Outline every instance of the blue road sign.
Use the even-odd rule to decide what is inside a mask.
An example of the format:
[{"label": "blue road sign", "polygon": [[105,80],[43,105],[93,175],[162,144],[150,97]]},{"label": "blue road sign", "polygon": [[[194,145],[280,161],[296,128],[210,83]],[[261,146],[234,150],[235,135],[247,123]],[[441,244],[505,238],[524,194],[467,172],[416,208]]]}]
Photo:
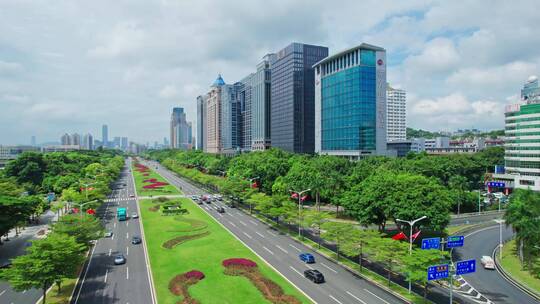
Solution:
[{"label": "blue road sign", "polygon": [[462,247],[464,244],[464,236],[449,236],[447,239],[447,248]]},{"label": "blue road sign", "polygon": [[435,280],[447,278],[449,274],[449,268],[448,264],[441,264],[443,265],[429,266],[427,270],[428,276],[428,280]]},{"label": "blue road sign", "polygon": [[422,239],[422,242],[421,249],[427,250],[430,249],[439,249],[440,247],[440,238],[436,237],[438,238],[426,238]]},{"label": "blue road sign", "polygon": [[503,188],[505,188],[505,183],[503,182],[489,182],[487,183],[488,187]]},{"label": "blue road sign", "polygon": [[460,275],[470,273],[472,273],[476,271],[476,260],[474,259],[470,260],[468,260],[460,261],[456,263],[456,275]]}]

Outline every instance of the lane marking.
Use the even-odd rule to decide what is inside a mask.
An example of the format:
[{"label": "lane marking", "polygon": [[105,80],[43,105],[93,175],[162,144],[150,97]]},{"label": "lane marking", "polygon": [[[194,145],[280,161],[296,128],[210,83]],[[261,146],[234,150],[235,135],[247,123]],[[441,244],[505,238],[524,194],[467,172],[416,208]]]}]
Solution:
[{"label": "lane marking", "polygon": [[263,248],[264,249],[271,254],[274,255],[274,253],[266,247],[264,245]]},{"label": "lane marking", "polygon": [[129,267],[126,267],[126,279],[130,280],[129,279]]},{"label": "lane marking", "polygon": [[220,213],[217,214],[221,217],[222,217],[224,216]]},{"label": "lane marking", "polygon": [[129,233],[127,231],[126,233],[126,239],[130,238],[129,237]]},{"label": "lane marking", "polygon": [[248,237],[248,238],[252,239],[252,236],[248,234],[245,232],[242,233]]},{"label": "lane marking", "polygon": [[82,289],[88,272],[88,270],[92,261],[93,256],[95,249],[97,246],[97,241],[96,244],[94,246],[90,255],[90,259],[88,263],[85,271],[84,274],[81,284],[76,297],[75,299],[75,303],[77,303],[78,300]]},{"label": "lane marking", "polygon": [[383,299],[367,289],[364,289],[364,291],[365,291],[377,298],[383,302],[387,304],[391,304],[389,302]]},{"label": "lane marking", "polygon": [[113,227],[114,228],[116,228],[116,222],[114,222]]},{"label": "lane marking", "polygon": [[288,251],[287,251],[278,245],[275,246],[285,253],[288,254]]},{"label": "lane marking", "polygon": [[110,247],[108,255],[111,256],[112,251],[112,247],[111,249]]},{"label": "lane marking", "polygon": [[129,221],[126,221],[126,227],[130,226],[129,225]]},{"label": "lane marking", "polygon": [[345,292],[355,299],[364,304],[368,304],[362,300],[354,295],[348,291]]},{"label": "lane marking", "polygon": [[321,262],[320,264],[324,267],[334,272],[334,273],[338,273],[338,272],[325,264]]},{"label": "lane marking", "polygon": [[304,275],[297,270],[291,266],[289,266],[290,268],[301,276],[303,277]]},{"label": "lane marking", "polygon": [[340,304],[344,304],[343,303],[336,299],[336,298],[329,294],[329,297],[335,301]]},{"label": "lane marking", "polygon": [[7,290],[2,290],[4,291],[0,292],[0,296],[4,294],[6,291]]},{"label": "lane marking", "polygon": [[301,252],[301,250],[293,245],[291,244],[288,245],[293,248],[299,252]]},{"label": "lane marking", "polygon": [[111,240],[114,240],[115,233],[113,233],[111,237]]},{"label": "lane marking", "polygon": [[256,226],[258,226],[258,225],[255,221],[251,220],[249,220],[250,222]]},{"label": "lane marking", "polygon": [[477,233],[485,231],[490,229],[499,228],[499,224],[492,226],[478,230],[472,232],[464,236],[466,238]]},{"label": "lane marking", "polygon": [[129,255],[129,246],[127,246],[126,249],[126,255]]},{"label": "lane marking", "polygon": [[107,280],[108,274],[108,269],[106,269],[105,278],[104,276],[104,281],[106,284]]},{"label": "lane marking", "polygon": [[248,225],[244,222],[242,221],[239,221],[242,225],[246,226]]},{"label": "lane marking", "polygon": [[228,221],[232,226],[237,227],[233,222],[229,221]]},{"label": "lane marking", "polygon": [[256,231],[255,233],[259,235],[261,238],[265,238],[264,235]]}]

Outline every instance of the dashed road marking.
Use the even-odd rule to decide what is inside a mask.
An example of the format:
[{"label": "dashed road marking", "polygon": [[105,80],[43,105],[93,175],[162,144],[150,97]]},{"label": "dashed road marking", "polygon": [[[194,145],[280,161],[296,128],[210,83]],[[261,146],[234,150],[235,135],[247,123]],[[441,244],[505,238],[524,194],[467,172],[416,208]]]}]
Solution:
[{"label": "dashed road marking", "polygon": [[248,225],[244,222],[242,221],[239,221],[242,225],[246,226]]},{"label": "dashed road marking", "polygon": [[299,252],[301,252],[301,250],[293,245],[291,244],[288,245],[293,248]]},{"label": "dashed road marking", "polygon": [[278,245],[276,245],[276,247],[285,253],[288,254],[288,251],[287,251]]},{"label": "dashed road marking", "polygon": [[264,245],[263,248],[264,249],[271,254],[274,255],[274,253],[266,247]]},{"label": "dashed road marking", "polygon": [[248,238],[252,239],[252,236],[248,234],[245,232],[242,233],[248,237]]},{"label": "dashed road marking", "polygon": [[362,300],[354,295],[348,291],[346,291],[346,293],[355,299],[364,304],[368,304]]},{"label": "dashed road marking", "polygon": [[2,290],[4,291],[0,292],[0,296],[4,294],[6,291],[7,290]]},{"label": "dashed road marking", "polygon": [[249,220],[250,222],[256,226],[258,225],[255,221],[251,220]]},{"label": "dashed road marking", "polygon": [[293,267],[291,266],[289,266],[290,268],[301,276],[303,276],[303,274],[301,273]]},{"label": "dashed road marking", "polygon": [[126,267],[126,279],[129,279],[129,267]]},{"label": "dashed road marking", "polygon": [[107,280],[108,274],[108,269],[106,269],[105,278],[104,276],[104,281],[106,284]]},{"label": "dashed road marking", "polygon": [[233,222],[229,221],[228,221],[232,226],[237,227]]},{"label": "dashed road marking", "polygon": [[329,297],[335,301],[336,302],[340,304],[344,304],[343,303],[336,299],[336,298],[329,294]]},{"label": "dashed road marking", "polygon": [[335,273],[339,273],[338,272],[327,265],[321,262],[320,264],[324,267]]},{"label": "dashed road marking", "polygon": [[377,298],[383,302],[383,303],[390,304],[389,302],[383,299],[367,289],[364,289],[364,291],[365,291]]},{"label": "dashed road marking", "polygon": [[264,235],[258,232],[254,232],[262,238],[265,238]]},{"label": "dashed road marking", "polygon": [[108,255],[111,256],[112,250],[110,247]]}]

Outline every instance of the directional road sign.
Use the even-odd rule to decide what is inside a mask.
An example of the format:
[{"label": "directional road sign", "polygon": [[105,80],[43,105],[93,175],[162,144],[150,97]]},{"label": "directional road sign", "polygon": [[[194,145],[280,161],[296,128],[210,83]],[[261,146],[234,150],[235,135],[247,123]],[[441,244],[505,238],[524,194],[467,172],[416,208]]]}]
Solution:
[{"label": "directional road sign", "polygon": [[440,279],[447,278],[449,274],[449,268],[448,264],[441,264],[443,265],[430,266],[427,270],[428,276],[428,280],[436,280]]},{"label": "directional road sign", "polygon": [[422,239],[422,242],[421,249],[426,249],[424,250],[433,249],[439,249],[440,247],[440,238],[436,237],[437,238],[426,238]]},{"label": "directional road sign", "polygon": [[489,182],[487,183],[488,187],[503,188],[505,188],[505,183],[503,182]]},{"label": "directional road sign", "polygon": [[456,275],[460,275],[470,273],[472,273],[476,271],[476,260],[474,259],[470,260],[468,260],[460,261],[456,263]]},{"label": "directional road sign", "polygon": [[449,236],[447,239],[447,248],[462,247],[464,244],[464,236]]}]

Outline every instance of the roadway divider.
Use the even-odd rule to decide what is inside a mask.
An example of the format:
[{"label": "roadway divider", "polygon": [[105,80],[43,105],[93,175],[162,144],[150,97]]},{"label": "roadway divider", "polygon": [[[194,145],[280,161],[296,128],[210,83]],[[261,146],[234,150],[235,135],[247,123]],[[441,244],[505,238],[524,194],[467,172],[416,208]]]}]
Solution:
[{"label": "roadway divider", "polygon": [[[493,251],[492,256],[495,262],[495,265],[497,270],[505,280],[506,280],[511,284],[518,288],[525,293],[530,296],[534,299],[538,301],[540,301],[540,293],[537,292],[526,286],[517,280],[512,277],[504,268],[501,264],[501,260],[500,262],[499,257],[498,250],[499,252],[500,248],[498,245]],[[509,241],[505,242],[506,243]]]}]

